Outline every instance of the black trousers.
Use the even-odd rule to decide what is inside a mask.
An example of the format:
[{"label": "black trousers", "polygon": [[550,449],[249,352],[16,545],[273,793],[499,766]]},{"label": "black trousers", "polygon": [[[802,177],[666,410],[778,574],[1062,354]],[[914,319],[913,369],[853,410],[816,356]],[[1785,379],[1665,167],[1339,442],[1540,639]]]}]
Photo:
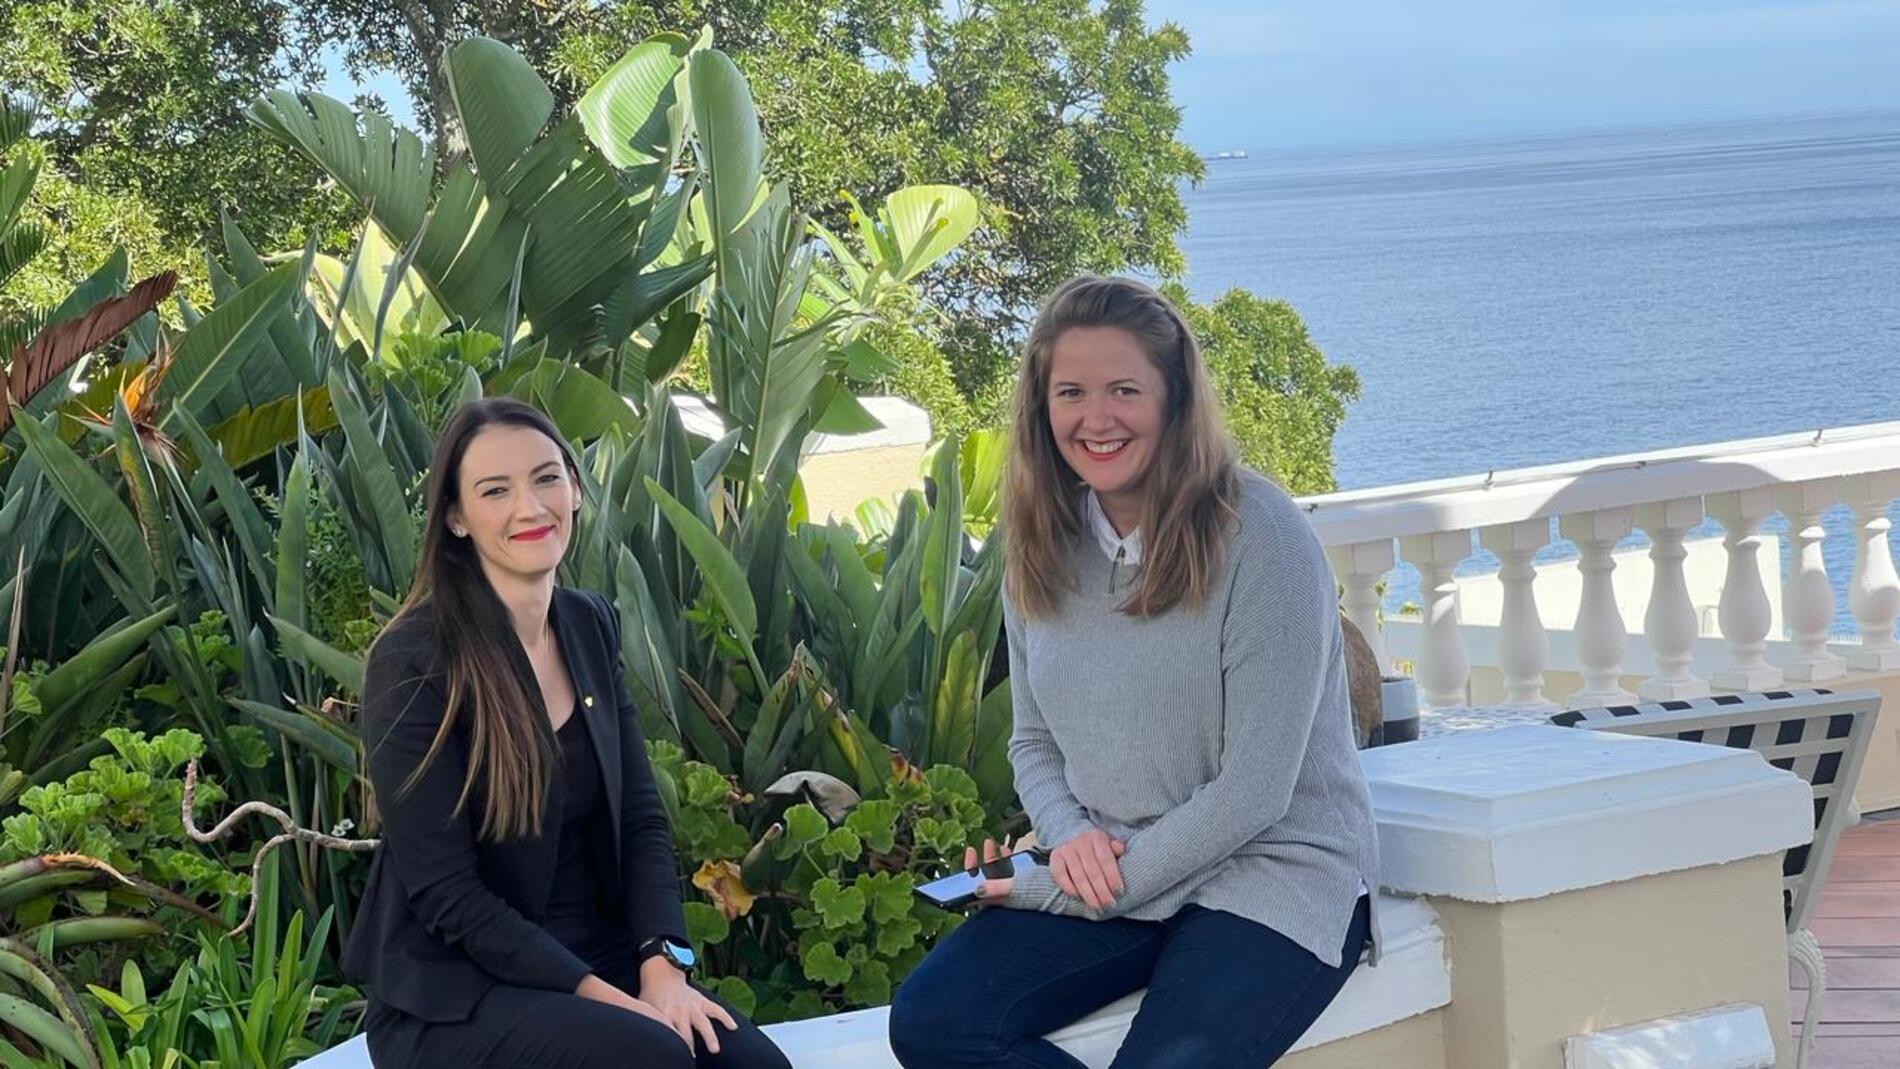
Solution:
[{"label": "black trousers", "polygon": [[[721,1052],[709,1055],[696,1035],[693,1052],[669,1028],[638,1014],[566,993],[499,984],[479,1001],[467,1022],[429,1023],[373,1002],[366,1025],[372,1062],[377,1069],[790,1069],[790,1062],[752,1022],[725,1001],[709,994],[739,1022],[736,1032],[714,1023]],[[628,993],[638,993],[637,975],[602,976]]]}]

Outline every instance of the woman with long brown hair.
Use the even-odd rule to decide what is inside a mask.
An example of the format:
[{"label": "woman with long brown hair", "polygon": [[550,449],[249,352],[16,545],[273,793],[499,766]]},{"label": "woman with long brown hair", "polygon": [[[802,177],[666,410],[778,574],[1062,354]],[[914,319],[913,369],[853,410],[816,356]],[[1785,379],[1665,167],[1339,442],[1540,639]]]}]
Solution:
[{"label": "woman with long brown hair", "polygon": [[1004,512],[1005,602],[1014,720],[1009,749],[1018,793],[1050,862],[981,884],[983,909],[944,940],[899,987],[890,1017],[891,1045],[906,1069],[1077,1069],[1082,1063],[1041,1037],[1133,991],[1148,990],[1113,1064],[1120,1069],[1260,1069],[1288,1051],[1337,994],[1373,937],[1370,888],[1377,885],[1376,837],[1354,743],[1334,582],[1316,536],[1295,503],[1271,481],[1239,465],[1193,336],[1179,312],[1155,290],[1129,279],[1078,277],[1050,296],[1030,333],[1017,390]]},{"label": "woman with long brown hair", "polygon": [[384,1069],[632,1069],[788,1069],[784,1055],[734,1008],[694,985],[669,827],[645,752],[620,658],[619,618],[607,599],[554,583],[582,500],[577,464],[546,415],[516,400],[486,399],[461,405],[443,429],[432,464],[421,560],[412,592],[369,652],[361,727],[384,830],[343,964],[368,990],[367,1034],[373,1062]]}]

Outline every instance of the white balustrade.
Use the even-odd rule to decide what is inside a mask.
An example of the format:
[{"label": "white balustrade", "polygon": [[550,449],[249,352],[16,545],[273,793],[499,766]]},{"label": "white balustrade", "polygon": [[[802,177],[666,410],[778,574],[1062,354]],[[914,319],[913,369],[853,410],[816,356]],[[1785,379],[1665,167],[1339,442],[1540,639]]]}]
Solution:
[{"label": "white balustrade", "polygon": [[1391,675],[1392,665],[1385,649],[1380,613],[1380,583],[1396,562],[1393,544],[1390,538],[1370,542],[1328,547],[1327,554],[1343,590],[1342,605],[1345,615],[1358,629],[1367,641],[1376,657],[1382,673]]},{"label": "white balustrade", "polygon": [[1651,539],[1652,585],[1645,620],[1645,632],[1658,669],[1638,687],[1639,696],[1652,700],[1676,699],[1709,694],[1708,682],[1693,675],[1689,668],[1699,632],[1699,620],[1687,586],[1683,563],[1688,555],[1683,543],[1687,532],[1705,517],[1701,498],[1682,498],[1640,506],[1636,510],[1636,522]]},{"label": "white balustrade", "polygon": [[1499,653],[1506,703],[1519,706],[1556,708],[1545,696],[1543,671],[1549,655],[1548,641],[1534,594],[1535,569],[1533,555],[1550,542],[1550,522],[1546,519],[1534,519],[1484,528],[1479,541],[1499,557],[1501,564],[1499,575],[1504,589]]},{"label": "white balustrade", "polygon": [[1578,546],[1582,586],[1574,628],[1583,687],[1570,698],[1572,709],[1632,702],[1636,696],[1619,686],[1628,635],[1613,586],[1614,546],[1632,529],[1633,519],[1629,509],[1611,509],[1563,516],[1559,521],[1560,533]]},{"label": "white balustrade", "polygon": [[1762,580],[1760,552],[1762,541],[1759,532],[1762,522],[1776,510],[1774,489],[1763,487],[1707,496],[1706,509],[1723,524],[1727,568],[1719,608],[1719,623],[1730,648],[1731,665],[1712,677],[1713,686],[1736,691],[1760,690],[1780,685],[1784,679],[1782,671],[1766,663],[1766,639],[1772,627],[1773,607]]},{"label": "white balustrade", "polygon": [[1418,568],[1421,576],[1420,590],[1423,613],[1422,648],[1416,672],[1426,703],[1433,707],[1466,704],[1469,673],[1469,663],[1460,626],[1457,592],[1452,570],[1471,553],[1471,541],[1468,529],[1401,539],[1401,550],[1404,558]]},{"label": "white balustrade", "polygon": [[1900,644],[1895,643],[1895,619],[1900,613],[1900,576],[1897,576],[1889,543],[1889,506],[1900,493],[1900,471],[1851,476],[1843,480],[1843,496],[1853,511],[1857,540],[1856,564],[1848,587],[1850,609],[1857,622],[1861,638],[1860,647],[1847,657],[1849,667],[1863,671],[1890,671],[1900,667]]},{"label": "white balustrade", "polygon": [[[1646,673],[1639,692],[1646,698],[1676,698],[1723,690],[1754,690],[1833,679],[1849,671],[1900,671],[1900,645],[1893,633],[1900,610],[1900,574],[1894,566],[1888,510],[1900,495],[1900,421],[1675,449],[1302,498],[1342,585],[1342,609],[1365,634],[1388,672],[1395,652],[1415,655],[1423,700],[1432,706],[1463,703],[1469,695],[1473,648],[1498,669],[1507,703],[1546,704],[1553,671],[1580,674],[1581,689],[1555,691],[1567,705],[1619,704],[1636,698],[1620,685],[1626,671]],[[1723,583],[1715,616],[1728,656],[1710,665],[1696,610],[1689,583],[1687,535],[1706,512],[1723,523]],[[1823,513],[1843,501],[1852,509],[1856,557],[1846,599],[1862,636],[1846,659],[1828,647],[1836,600],[1824,556]],[[1473,531],[1500,560],[1496,582],[1496,638],[1468,647],[1455,569],[1471,556]],[[1635,526],[1649,534],[1651,575],[1642,631],[1647,653],[1632,647],[1617,592],[1615,546]],[[1572,565],[1534,565],[1552,520],[1577,549],[1576,574],[1557,581],[1577,597],[1575,620],[1561,642],[1548,632],[1537,601],[1548,575],[1568,572]],[[1394,541],[1402,558],[1418,567],[1423,618],[1415,630],[1406,623],[1400,648],[1380,625],[1381,581],[1395,562]],[[1779,592],[1786,640],[1773,634],[1775,609],[1768,583],[1778,565],[1762,527],[1778,511],[1789,521],[1790,565]],[[1715,578],[1697,563],[1693,575],[1711,585]],[[1709,680],[1697,678],[1696,665],[1707,665]]]},{"label": "white balustrade", "polygon": [[1785,671],[1788,679],[1805,682],[1819,682],[1845,675],[1845,661],[1826,647],[1836,605],[1826,571],[1822,545],[1825,535],[1820,516],[1826,509],[1839,501],[1841,488],[1839,479],[1812,479],[1778,488],[1780,507],[1788,519],[1793,542],[1791,574],[1784,588],[1783,617],[1796,651]]}]

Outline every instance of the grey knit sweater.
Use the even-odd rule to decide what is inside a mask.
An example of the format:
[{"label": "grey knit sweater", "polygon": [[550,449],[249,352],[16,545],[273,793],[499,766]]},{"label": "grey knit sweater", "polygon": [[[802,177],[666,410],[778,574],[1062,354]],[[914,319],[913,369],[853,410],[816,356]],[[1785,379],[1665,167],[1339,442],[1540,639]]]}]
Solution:
[{"label": "grey knit sweater", "polygon": [[1051,620],[1027,619],[1006,601],[1015,727],[1008,747],[1017,788],[1042,846],[1056,847],[1092,825],[1127,841],[1119,866],[1126,890],[1103,912],[1061,892],[1045,869],[1018,876],[1004,905],[1091,918],[1167,919],[1189,902],[1256,920],[1336,967],[1360,886],[1378,887],[1376,834],[1352,731],[1334,580],[1315,534],[1298,508],[1277,486],[1255,473],[1243,472],[1238,524],[1225,560],[1225,574],[1204,603],[1143,620],[1117,611],[1129,592],[1134,570],[1110,561],[1086,532],[1072,547],[1076,587]]}]

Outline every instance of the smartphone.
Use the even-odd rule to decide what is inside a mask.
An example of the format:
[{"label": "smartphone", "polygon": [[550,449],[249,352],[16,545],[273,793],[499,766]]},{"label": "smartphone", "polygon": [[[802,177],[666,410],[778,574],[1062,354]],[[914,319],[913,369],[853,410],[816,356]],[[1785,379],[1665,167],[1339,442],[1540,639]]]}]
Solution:
[{"label": "smartphone", "polygon": [[1038,847],[1006,855],[993,861],[981,863],[975,872],[960,870],[913,888],[915,896],[936,907],[953,911],[965,909],[977,900],[977,888],[988,878],[1009,878],[1038,866],[1046,867],[1049,862],[1048,852]]}]

